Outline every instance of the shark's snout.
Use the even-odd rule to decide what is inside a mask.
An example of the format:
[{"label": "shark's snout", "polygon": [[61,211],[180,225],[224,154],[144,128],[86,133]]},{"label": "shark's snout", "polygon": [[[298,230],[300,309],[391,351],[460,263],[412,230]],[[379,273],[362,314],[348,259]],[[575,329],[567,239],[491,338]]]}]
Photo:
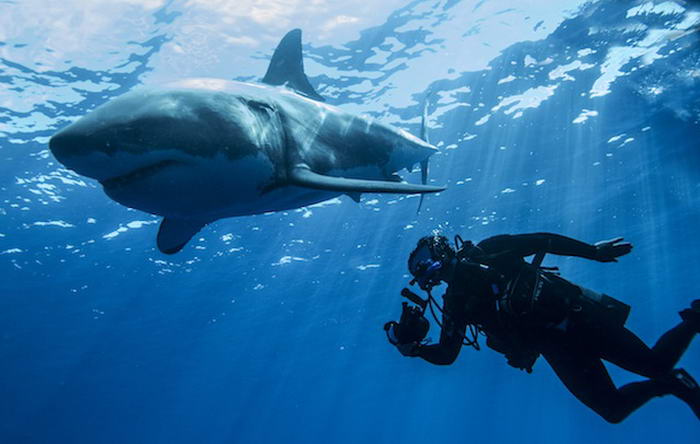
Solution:
[{"label": "shark's snout", "polygon": [[50,150],[56,159],[65,164],[67,159],[78,154],[79,148],[81,146],[85,146],[87,141],[84,135],[74,132],[66,130],[62,130],[50,138],[49,145]]},{"label": "shark's snout", "polygon": [[63,165],[79,174],[99,180],[107,178],[114,175],[113,169],[122,169],[122,167],[114,164],[112,159],[108,152],[109,140],[88,129],[91,129],[79,121],[59,131],[49,141],[49,148],[55,158]]},{"label": "shark's snout", "polygon": [[[68,168],[82,175],[98,180],[105,186],[113,187],[121,186],[145,177],[159,171],[162,167],[177,163],[172,152],[129,149],[134,147],[135,137],[128,138],[130,131],[122,126],[117,127],[95,128],[95,125],[87,125],[82,119],[58,132],[49,141],[49,148],[56,159]],[[116,138],[120,135],[127,140],[121,142]]]}]

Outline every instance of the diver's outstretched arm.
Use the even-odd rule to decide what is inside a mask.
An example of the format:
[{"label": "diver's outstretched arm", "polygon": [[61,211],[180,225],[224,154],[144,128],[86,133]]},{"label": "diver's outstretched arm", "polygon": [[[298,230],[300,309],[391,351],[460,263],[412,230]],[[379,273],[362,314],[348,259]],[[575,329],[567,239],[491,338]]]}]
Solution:
[{"label": "diver's outstretched arm", "polygon": [[612,239],[598,242],[593,245],[596,247],[596,260],[603,262],[617,262],[616,258],[630,253],[633,247],[631,243],[622,241],[625,240],[621,237],[617,237]]},{"label": "diver's outstretched arm", "polygon": [[541,252],[559,255],[581,257],[602,262],[611,262],[616,260],[615,258],[629,253],[633,245],[627,242],[622,242],[623,238],[616,238],[611,240],[590,244],[568,237],[557,234],[541,232],[515,235],[500,235],[488,238],[477,245],[488,255],[508,252],[523,257],[532,255]]}]

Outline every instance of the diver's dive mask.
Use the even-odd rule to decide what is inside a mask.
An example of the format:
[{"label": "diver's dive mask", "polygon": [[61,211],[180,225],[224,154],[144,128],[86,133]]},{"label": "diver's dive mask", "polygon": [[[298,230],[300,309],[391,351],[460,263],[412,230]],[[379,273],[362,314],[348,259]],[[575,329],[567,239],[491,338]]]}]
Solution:
[{"label": "diver's dive mask", "polygon": [[456,257],[456,252],[446,237],[438,234],[432,234],[434,235],[422,237],[418,242],[416,247],[409,256],[408,265],[409,272],[414,276],[411,285],[418,283],[421,289],[428,292],[443,280],[445,270]]},{"label": "diver's dive mask", "polygon": [[412,285],[417,283],[423,291],[428,291],[440,283],[440,279],[438,277],[439,272],[443,267],[442,261],[434,259],[432,256],[431,250],[426,246],[418,251],[412,259],[409,265],[409,270],[414,277],[414,278],[411,282]]},{"label": "diver's dive mask", "polygon": [[439,271],[444,267],[441,261],[436,261],[431,259],[431,260],[424,261],[418,264],[414,278],[410,283],[412,285],[417,283],[422,290],[429,291],[435,286],[439,285],[441,281],[437,276]]}]

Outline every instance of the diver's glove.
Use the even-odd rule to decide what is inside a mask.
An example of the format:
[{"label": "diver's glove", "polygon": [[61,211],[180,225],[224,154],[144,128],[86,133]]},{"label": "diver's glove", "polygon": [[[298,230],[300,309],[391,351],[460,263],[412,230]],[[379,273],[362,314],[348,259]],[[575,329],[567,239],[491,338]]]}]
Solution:
[{"label": "diver's glove", "polygon": [[506,354],[507,362],[510,366],[518,369],[526,371],[529,375],[533,370],[532,368],[538,358],[539,358],[540,354],[536,352],[526,350],[526,351],[513,352]]},{"label": "diver's glove", "polygon": [[617,262],[616,258],[630,253],[633,247],[631,243],[627,242],[624,242],[622,237],[612,239],[598,242],[594,244],[595,250],[595,255],[594,259],[601,262]]}]

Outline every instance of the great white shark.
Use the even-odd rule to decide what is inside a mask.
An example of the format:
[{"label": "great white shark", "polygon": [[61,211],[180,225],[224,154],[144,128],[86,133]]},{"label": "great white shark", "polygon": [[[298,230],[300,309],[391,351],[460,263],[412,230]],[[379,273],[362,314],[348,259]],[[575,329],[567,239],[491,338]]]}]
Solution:
[{"label": "great white shark", "polygon": [[[158,249],[167,254],[177,253],[204,226],[218,219],[298,208],[345,194],[359,202],[361,193],[434,193],[445,188],[426,185],[428,158],[437,151],[436,147],[400,129],[326,105],[304,74],[300,30],[296,29],[286,35],[276,49],[262,83],[249,83],[219,79],[188,79],[160,87],[140,88],[109,101],[56,133],[49,141],[50,150],[58,161],[79,174],[98,180],[110,198],[128,207],[163,216],[157,238]],[[397,172],[403,169],[411,170],[415,164],[421,164],[423,185],[403,183]]]}]

